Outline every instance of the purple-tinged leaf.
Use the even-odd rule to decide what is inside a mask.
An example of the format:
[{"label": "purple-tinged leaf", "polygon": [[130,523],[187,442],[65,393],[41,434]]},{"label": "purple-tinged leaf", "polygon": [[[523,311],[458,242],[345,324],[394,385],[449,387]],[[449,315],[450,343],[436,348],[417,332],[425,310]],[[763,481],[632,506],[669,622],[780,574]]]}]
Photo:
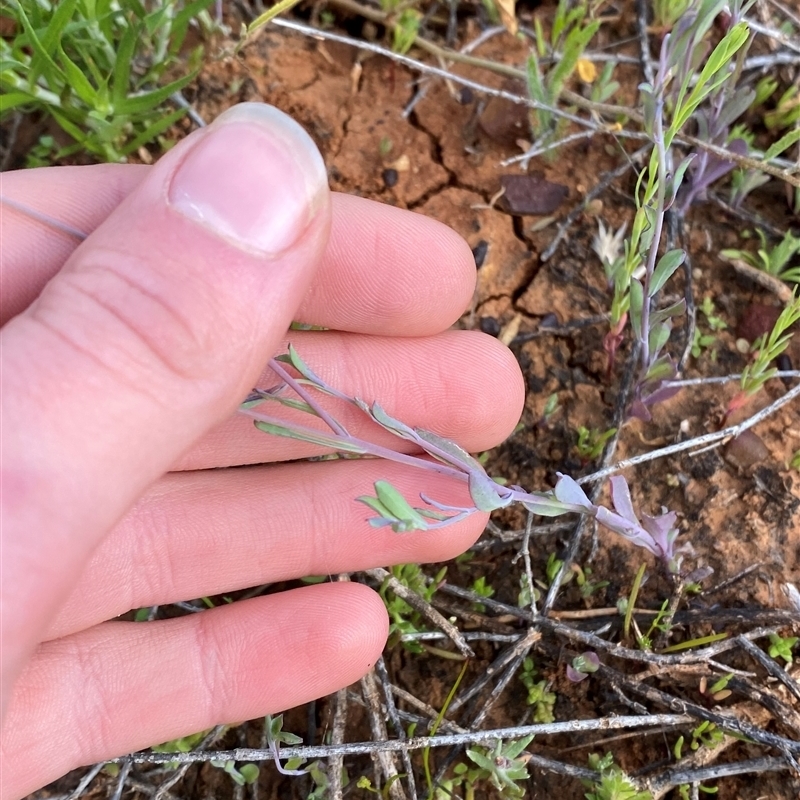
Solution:
[{"label": "purple-tinged leaf", "polygon": [[366,413],[378,424],[389,432],[408,440],[418,442],[418,437],[415,431],[409,426],[391,416],[376,402],[369,406],[361,400],[356,400],[357,405]]},{"label": "purple-tinged leaf", "polygon": [[599,523],[628,539],[633,543],[646,549],[655,555],[660,557],[662,553],[650,536],[637,522],[631,522],[600,505],[595,516]]},{"label": "purple-tinged leaf", "polygon": [[554,490],[555,497],[561,502],[567,504],[575,506],[580,506],[587,510],[593,510],[594,507],[581,487],[574,479],[561,473],[557,473],[559,478]]},{"label": "purple-tinged leaf", "polygon": [[633,508],[630,492],[626,479],[620,475],[610,477],[611,492],[612,502],[616,511],[624,518],[638,527],[639,523]]},{"label": "purple-tinged leaf", "polygon": [[470,495],[478,510],[488,512],[508,506],[513,500],[513,495],[509,490],[497,483],[483,471],[479,472],[474,470],[469,473],[468,483]]},{"label": "purple-tinged leaf", "polygon": [[334,435],[330,435],[308,428],[286,423],[261,419],[255,419],[254,424],[258,429],[270,434],[318,445],[337,451],[362,455],[368,452],[361,446]]},{"label": "purple-tinged leaf", "polygon": [[[465,450],[452,441],[424,429],[416,428],[414,431],[423,448],[431,455],[442,461],[446,461],[468,473],[475,471],[485,474],[483,466]],[[432,449],[425,446],[426,444],[431,445]]]},{"label": "purple-tinged leaf", "polygon": [[566,676],[569,681],[576,683],[580,682],[584,680],[588,677],[588,673],[581,672],[574,669],[571,664],[567,664],[566,669]]},{"label": "purple-tinged leaf", "polygon": [[641,402],[650,405],[660,403],[672,398],[680,392],[681,387],[669,385],[662,385],[644,398]]},{"label": "purple-tinged leaf", "polygon": [[567,513],[573,513],[581,509],[568,506],[556,499],[552,493],[527,493],[519,499],[523,506],[532,513],[540,516],[551,517],[560,516]]}]

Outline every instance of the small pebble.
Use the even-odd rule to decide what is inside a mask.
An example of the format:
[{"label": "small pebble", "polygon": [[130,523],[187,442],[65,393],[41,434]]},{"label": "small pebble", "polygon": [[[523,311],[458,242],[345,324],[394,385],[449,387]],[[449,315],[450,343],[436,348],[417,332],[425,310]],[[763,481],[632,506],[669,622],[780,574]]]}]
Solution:
[{"label": "small pebble", "polygon": [[489,335],[497,337],[501,330],[501,326],[498,320],[493,317],[482,317],[479,322],[479,326],[481,331]]},{"label": "small pebble", "polygon": [[391,188],[395,186],[398,181],[399,175],[397,170],[392,168],[388,168],[383,171],[382,176],[384,183],[387,188]]},{"label": "small pebble", "polygon": [[736,467],[744,469],[751,467],[769,458],[770,453],[760,437],[752,431],[748,429],[730,441],[726,447],[724,456],[727,461]]},{"label": "small pebble", "polygon": [[484,264],[489,247],[488,241],[480,240],[474,248],[472,248],[476,269],[480,269]]},{"label": "small pebble", "polygon": [[[776,359],[775,363],[779,371],[792,371],[793,367],[791,360],[786,353],[781,353]],[[780,378],[787,389],[791,388],[793,383],[792,379],[787,377]]]},{"label": "small pebble", "polygon": [[459,95],[459,102],[463,105],[471,104],[474,100],[474,94],[471,88],[465,86],[461,88]]},{"label": "small pebble", "polygon": [[736,350],[743,354],[747,354],[750,350],[750,344],[747,339],[742,338],[738,338],[735,343]]}]

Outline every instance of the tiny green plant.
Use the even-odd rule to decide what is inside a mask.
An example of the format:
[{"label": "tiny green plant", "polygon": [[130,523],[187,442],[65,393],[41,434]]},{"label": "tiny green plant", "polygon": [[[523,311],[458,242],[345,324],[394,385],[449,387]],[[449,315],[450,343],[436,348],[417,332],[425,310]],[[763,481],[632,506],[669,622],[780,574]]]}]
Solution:
[{"label": "tiny green plant", "polygon": [[[531,98],[542,105],[531,112],[531,125],[534,136],[541,145],[558,134],[555,118],[551,110],[557,103],[566,83],[575,70],[587,46],[599,29],[601,23],[599,19],[593,19],[587,3],[581,2],[574,5],[560,0],[555,13],[549,38],[545,34],[538,16],[534,17],[536,44],[529,57],[527,65],[528,87]],[[556,56],[555,61],[548,70],[543,71],[542,59],[547,55]]]},{"label": "tiny green plant", "polygon": [[[417,641],[402,641],[402,635],[426,631],[420,616],[403,598],[396,595],[391,589],[387,580],[378,591],[384,601],[390,618],[390,626],[388,643],[390,647],[401,641],[406,650],[418,654],[425,650]],[[420,596],[424,601],[429,602],[441,584],[448,568],[443,566],[430,582],[420,566],[416,564],[404,564],[391,567],[391,575],[403,585]]]},{"label": "tiny green plant", "polygon": [[520,674],[520,679],[528,692],[526,703],[533,707],[533,718],[535,723],[549,723],[555,721],[554,708],[557,697],[554,692],[549,691],[549,683],[545,680],[536,680],[537,673],[533,659],[527,656],[523,662]]},{"label": "tiny green plant", "polygon": [[792,651],[796,644],[800,641],[800,637],[783,637],[775,633],[771,633],[769,637],[770,644],[768,650],[770,656],[776,659],[780,658],[784,660],[787,665],[793,664],[793,655]]},{"label": "tiny green plant", "polygon": [[793,470],[800,471],[800,448],[794,452],[788,463],[788,468]]},{"label": "tiny green plant", "polygon": [[[495,590],[491,585],[487,583],[485,576],[480,576],[472,583],[472,591],[482,597],[490,598],[495,594]],[[474,609],[479,613],[484,613],[486,609],[485,605],[481,603],[474,603]]]},{"label": "tiny green plant", "polygon": [[653,0],[652,4],[653,16],[653,24],[656,29],[660,31],[670,31],[676,23],[686,12],[691,4],[692,0]]},{"label": "tiny green plant", "polygon": [[406,8],[401,12],[397,18],[393,34],[393,50],[401,55],[407,53],[413,45],[418,33],[422,15],[420,12],[412,8]]},{"label": "tiny green plant", "polygon": [[[237,768],[234,760],[211,760],[211,765],[222,770],[229,775],[236,784],[242,785],[254,783],[258,779],[259,769],[257,765],[250,763],[244,764]],[[205,730],[197,733],[178,738],[153,747],[152,751],[158,753],[188,753],[198,746],[208,734],[210,730]],[[178,762],[170,762],[167,766],[174,769],[178,767]]]},{"label": "tiny green plant", "polygon": [[580,682],[599,669],[600,665],[600,660],[596,653],[592,651],[588,651],[572,659],[571,663],[567,665],[566,670],[567,678],[572,682]]},{"label": "tiny green plant", "polygon": [[522,739],[508,742],[498,741],[493,748],[475,747],[467,750],[466,755],[478,768],[477,780],[488,780],[501,796],[511,798],[524,797],[526,791],[519,783],[528,779],[527,762],[530,756],[524,751],[533,738],[533,734]]},{"label": "tiny green plant", "polygon": [[712,362],[716,360],[718,340],[717,333],[727,328],[727,323],[717,315],[713,301],[710,296],[705,296],[699,308],[711,333],[703,333],[699,323],[695,328],[691,350],[692,355],[695,359],[700,357],[704,351],[710,350]]},{"label": "tiny green plant", "polygon": [[734,249],[723,250],[722,255],[732,259],[739,259],[752,266],[789,283],[800,283],[800,266],[791,266],[790,262],[800,253],[800,237],[796,237],[788,230],[783,239],[773,247],[769,247],[766,235],[758,228],[756,232],[760,240],[760,246],[755,255],[748,250]]},{"label": "tiny green plant", "polygon": [[635,783],[620,767],[615,764],[611,752],[602,757],[597,754],[589,755],[589,767],[599,773],[599,777],[594,781],[583,781],[584,785],[590,790],[585,794],[586,800],[652,800],[652,793],[640,789]]},{"label": "tiny green plant", "polygon": [[10,1],[5,8],[17,28],[12,39],[0,38],[0,88],[0,116],[14,109],[40,112],[52,118],[75,143],[56,149],[56,159],[77,152],[88,152],[108,161],[120,161],[167,130],[186,113],[184,108],[169,110],[164,107],[170,97],[187,85],[199,71],[202,47],[196,48],[189,57],[185,75],[165,84],[162,80],[180,63],[178,58],[190,24],[200,18],[209,28],[213,24],[205,11],[211,0],[180,3],[164,1],[145,4],[132,0],[90,2],[86,0],[63,0],[59,3]]},{"label": "tiny green plant", "polygon": [[769,365],[784,352],[793,336],[788,330],[800,320],[800,293],[795,289],[791,302],[784,308],[775,323],[771,332],[760,337],[751,347],[755,355],[754,361],[746,366],[741,376],[740,391],[729,401],[726,417],[741,407],[754,395],[778,372],[777,368]]},{"label": "tiny green plant", "polygon": [[592,568],[588,566],[582,568],[577,564],[572,564],[571,568],[576,578],[576,582],[580,589],[581,598],[587,599],[601,589],[609,585],[609,580],[592,581],[591,578],[593,572]]},{"label": "tiny green plant", "polygon": [[578,438],[576,446],[577,451],[582,460],[587,463],[596,459],[601,455],[606,443],[617,433],[617,429],[613,427],[603,431],[595,429],[589,429],[583,426],[579,426],[578,431]]}]

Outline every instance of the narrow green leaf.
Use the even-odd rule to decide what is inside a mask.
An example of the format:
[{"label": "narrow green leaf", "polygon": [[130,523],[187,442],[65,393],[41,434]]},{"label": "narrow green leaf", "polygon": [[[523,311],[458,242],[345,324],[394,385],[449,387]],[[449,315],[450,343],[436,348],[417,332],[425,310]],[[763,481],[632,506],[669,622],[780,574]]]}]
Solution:
[{"label": "narrow green leaf", "polygon": [[387,481],[379,480],[374,485],[377,497],[381,504],[391,512],[392,517],[411,524],[417,529],[425,530],[428,526],[424,518],[410,505],[399,491]]},{"label": "narrow green leaf", "polygon": [[91,108],[97,108],[97,92],[86,77],[83,72],[67,55],[59,43],[58,50],[58,56],[67,77],[67,81],[72,89],[81,101]]},{"label": "narrow green leaf", "polygon": [[15,3],[15,8],[20,22],[29,40],[29,45],[33,53],[29,78],[29,85],[34,85],[38,79],[39,75],[44,75],[52,89],[57,90],[60,85],[66,81],[65,75],[49,54],[38,37],[21,3]]},{"label": "narrow green leaf", "polygon": [[30,102],[34,99],[30,95],[20,92],[4,93],[0,95],[0,115],[12,109]]},{"label": "narrow green leaf", "polygon": [[169,47],[169,52],[170,56],[175,56],[179,53],[184,41],[189,24],[195,17],[203,11],[211,4],[212,0],[196,0],[187,4],[177,13],[172,21],[171,28],[171,39]]},{"label": "narrow green leaf", "polygon": [[141,31],[140,27],[127,24],[118,45],[117,57],[115,61],[110,83],[110,95],[111,103],[115,108],[119,108],[125,100],[131,88],[130,83],[130,70],[137,42]]},{"label": "narrow green leaf", "polygon": [[659,261],[654,271],[649,288],[649,297],[652,298],[658,293],[667,281],[684,261],[687,253],[682,249],[674,249],[665,253]]},{"label": "narrow green leaf", "polygon": [[630,310],[631,324],[635,334],[638,339],[643,339],[644,334],[642,330],[642,313],[644,298],[643,286],[639,280],[632,278],[630,284]]},{"label": "narrow green leaf", "polygon": [[156,139],[156,137],[167,130],[186,114],[186,109],[179,108],[149,126],[122,149],[122,155],[127,155],[136,151],[142,146],[148,144]]},{"label": "narrow green leaf", "polygon": [[262,420],[254,420],[254,424],[258,429],[270,434],[305,442],[343,452],[362,454],[366,452],[361,446],[344,441],[337,437],[315,432],[311,429],[291,426],[275,422],[270,422]]},{"label": "narrow green leaf", "polygon": [[40,40],[43,47],[51,57],[55,55],[60,45],[64,31],[67,25],[71,20],[79,0],[61,0],[53,4],[53,14],[47,22],[46,27]]},{"label": "narrow green leaf", "polygon": [[768,161],[780,155],[792,145],[800,139],[800,126],[790,131],[768,148],[764,155],[764,160]]},{"label": "narrow green leaf", "polygon": [[658,354],[667,342],[669,338],[671,330],[671,325],[664,323],[652,325],[649,335],[649,346],[651,354]]},{"label": "narrow green leaf", "polygon": [[171,95],[180,90],[193,80],[197,74],[197,70],[188,75],[174,81],[158,89],[129,97],[115,109],[120,114],[127,114],[132,115],[144,113],[152,110],[168,99]]}]

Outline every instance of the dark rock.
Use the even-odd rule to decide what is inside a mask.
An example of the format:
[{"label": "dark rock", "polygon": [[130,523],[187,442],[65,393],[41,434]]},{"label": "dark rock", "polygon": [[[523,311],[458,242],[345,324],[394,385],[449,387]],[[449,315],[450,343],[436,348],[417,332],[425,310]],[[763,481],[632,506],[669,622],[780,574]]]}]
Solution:
[{"label": "dark rock", "polygon": [[566,198],[569,192],[567,186],[547,181],[541,172],[522,175],[504,175],[500,177],[500,182],[505,191],[499,202],[500,206],[509,213],[517,215],[548,215],[556,211]]},{"label": "dark rock", "polygon": [[382,176],[384,183],[387,188],[391,188],[395,186],[398,181],[399,175],[397,170],[392,168],[388,168],[383,171]]}]

